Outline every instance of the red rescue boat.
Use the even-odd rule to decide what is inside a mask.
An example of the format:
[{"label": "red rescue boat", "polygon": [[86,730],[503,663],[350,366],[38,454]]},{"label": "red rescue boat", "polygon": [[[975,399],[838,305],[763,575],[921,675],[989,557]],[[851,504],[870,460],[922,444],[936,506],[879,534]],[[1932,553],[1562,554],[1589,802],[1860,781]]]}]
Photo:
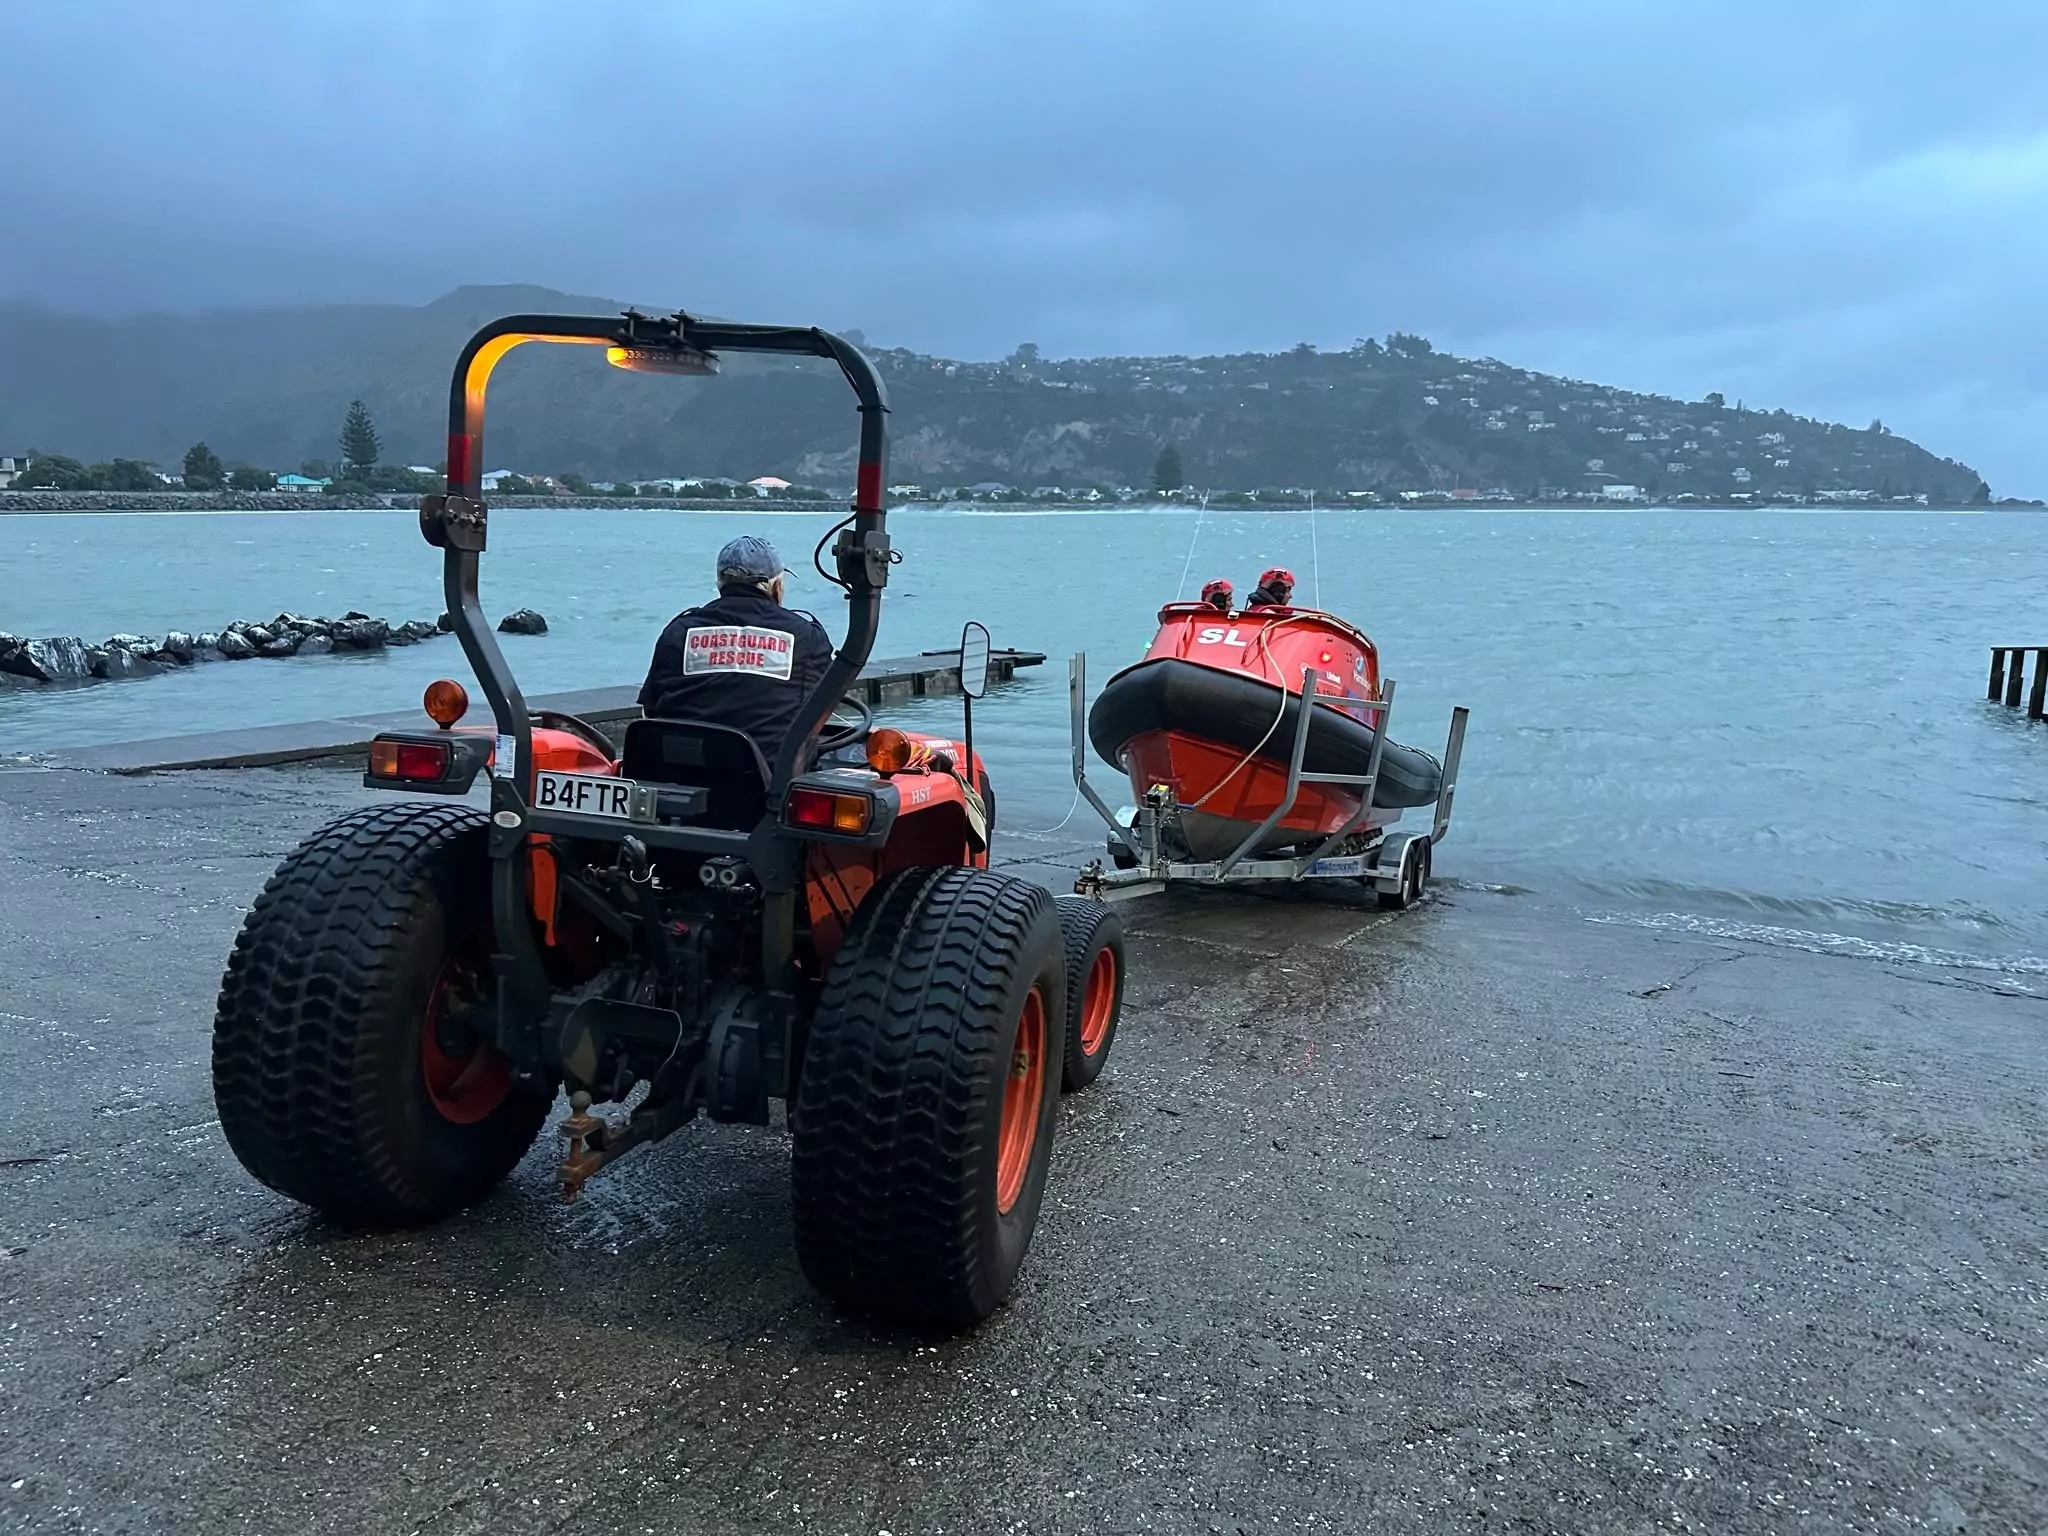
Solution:
[{"label": "red rescue boat", "polygon": [[[1349,827],[1362,847],[1400,817],[1401,810],[1437,801],[1443,773],[1436,757],[1389,741],[1379,748],[1372,804],[1360,818],[1364,778],[1373,771],[1381,690],[1377,648],[1363,632],[1330,614],[1303,608],[1264,606],[1226,615],[1210,604],[1181,602],[1161,608],[1157,634],[1144,660],[1110,678],[1088,716],[1089,739],[1100,757],[1127,773],[1137,802],[1162,786],[1170,810],[1164,830],[1183,858],[1224,860],[1287,801],[1291,761],[1300,722],[1305,671],[1313,674],[1313,702],[1300,766],[1304,776],[1291,805],[1246,853],[1261,854],[1317,842]],[[1320,782],[1311,775],[1348,776],[1360,782]]]}]

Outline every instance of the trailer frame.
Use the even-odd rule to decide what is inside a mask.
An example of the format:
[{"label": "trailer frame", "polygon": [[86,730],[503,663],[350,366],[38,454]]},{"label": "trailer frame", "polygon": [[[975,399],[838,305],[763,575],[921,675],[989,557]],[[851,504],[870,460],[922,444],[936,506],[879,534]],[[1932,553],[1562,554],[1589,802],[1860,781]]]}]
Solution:
[{"label": "trailer frame", "polygon": [[[1086,653],[1076,652],[1069,662],[1069,703],[1072,774],[1077,791],[1109,827],[1111,868],[1098,857],[1079,872],[1075,892],[1111,903],[1161,893],[1174,884],[1217,885],[1342,880],[1369,885],[1385,907],[1405,907],[1424,896],[1433,861],[1433,847],[1449,833],[1469,708],[1454,707],[1428,830],[1395,830],[1398,809],[1388,822],[1369,824],[1395,694],[1395,680],[1383,680],[1377,698],[1364,702],[1375,729],[1374,748],[1364,774],[1318,773],[1303,769],[1312,707],[1317,703],[1315,669],[1304,668],[1299,692],[1302,700],[1290,745],[1285,798],[1226,858],[1206,861],[1175,860],[1167,849],[1163,830],[1173,807],[1170,787],[1153,786],[1123,815],[1110,806],[1087,779]],[[1252,853],[1293,809],[1305,783],[1346,785],[1360,790],[1360,807],[1342,827],[1320,839],[1307,853],[1261,858]],[[1350,841],[1350,852],[1332,852]]]}]

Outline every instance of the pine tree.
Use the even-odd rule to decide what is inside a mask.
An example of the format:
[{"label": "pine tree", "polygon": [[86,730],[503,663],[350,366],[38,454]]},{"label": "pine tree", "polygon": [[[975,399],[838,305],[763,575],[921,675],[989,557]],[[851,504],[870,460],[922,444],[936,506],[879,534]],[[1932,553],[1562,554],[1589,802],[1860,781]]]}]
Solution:
[{"label": "pine tree", "polygon": [[362,401],[358,399],[350,402],[339,441],[346,470],[351,476],[365,473],[378,463],[380,452],[380,443],[370,414]]},{"label": "pine tree", "polygon": [[1185,482],[1182,460],[1175,444],[1167,443],[1162,448],[1155,463],[1152,475],[1152,487],[1155,492],[1165,493],[1179,490]]},{"label": "pine tree", "polygon": [[225,474],[221,461],[204,441],[193,444],[184,455],[182,470],[185,487],[190,490],[201,491],[218,489],[222,484]]}]

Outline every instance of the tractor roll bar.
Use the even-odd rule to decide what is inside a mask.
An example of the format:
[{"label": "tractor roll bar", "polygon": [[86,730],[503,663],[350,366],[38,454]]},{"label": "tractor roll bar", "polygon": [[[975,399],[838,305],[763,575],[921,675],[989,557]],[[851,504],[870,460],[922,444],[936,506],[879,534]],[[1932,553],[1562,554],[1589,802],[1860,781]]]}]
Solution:
[{"label": "tractor roll bar", "polygon": [[522,798],[533,772],[531,723],[522,693],[481,610],[478,592],[479,557],[485,545],[485,511],[481,497],[483,427],[488,379],[505,354],[528,341],[607,346],[612,361],[647,371],[711,374],[720,350],[812,356],[834,360],[859,398],[860,436],[853,512],[832,550],[848,596],[849,629],[825,675],[803,704],[773,767],[770,804],[778,806],[804,750],[868,661],[880,627],[880,598],[890,560],[883,501],[886,467],[886,389],[872,364],[849,341],[820,329],[708,321],[681,312],[651,317],[630,309],[615,317],[514,314],[487,324],[470,339],[457,362],[450,389],[446,494],[423,499],[420,524],[429,542],[444,550],[444,593],[453,629],[492,707],[499,737],[511,736],[515,752],[513,782]]}]

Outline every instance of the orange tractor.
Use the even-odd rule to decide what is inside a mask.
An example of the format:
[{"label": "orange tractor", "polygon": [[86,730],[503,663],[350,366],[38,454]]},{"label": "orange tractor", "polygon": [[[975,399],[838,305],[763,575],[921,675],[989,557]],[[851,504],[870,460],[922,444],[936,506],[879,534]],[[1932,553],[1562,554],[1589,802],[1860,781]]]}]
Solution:
[{"label": "orange tractor", "polygon": [[[626,313],[619,317],[513,316],[484,327],[464,349],[451,388],[447,491],[422,499],[420,528],[442,555],[447,612],[494,717],[491,728],[460,726],[467,696],[453,681],[428,688],[429,728],[377,737],[364,781],[411,797],[355,811],[314,833],[285,859],[248,915],[223,977],[212,1043],[215,1092],[225,1136],[243,1165],[268,1185],[348,1225],[429,1223],[479,1201],[523,1159],[566,1088],[561,1185],[571,1199],[596,1170],[696,1117],[768,1124],[772,1099],[787,1103],[795,1244],[806,1276],[840,1305],[924,1325],[962,1327],[986,1317],[1008,1294],[1030,1243],[1044,1192],[1059,1092],[1091,1083],[1109,1055],[1124,992],[1123,936],[1113,911],[990,870],[994,794],[967,725],[958,742],[876,726],[866,705],[845,698],[874,646],[891,551],[882,503],[887,405],[881,379],[853,345],[822,331]],[[715,374],[721,351],[813,356],[835,362],[858,396],[861,424],[856,497],[821,571],[845,592],[846,639],[772,763],[746,734],[707,720],[635,719],[619,744],[581,718],[528,708],[480,606],[477,580],[489,522],[478,481],[486,382],[501,357],[530,340],[603,346],[614,365],[651,373]],[[962,686],[970,701],[986,685],[987,632],[970,624],[962,649]]]}]

